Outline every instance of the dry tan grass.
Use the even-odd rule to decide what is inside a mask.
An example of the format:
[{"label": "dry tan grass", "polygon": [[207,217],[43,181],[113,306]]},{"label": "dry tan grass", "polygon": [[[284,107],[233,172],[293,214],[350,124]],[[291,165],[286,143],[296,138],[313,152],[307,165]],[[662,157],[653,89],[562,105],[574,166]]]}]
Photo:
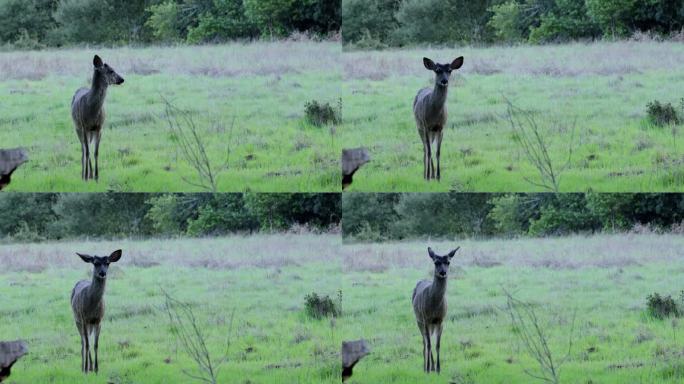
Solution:
[{"label": "dry tan grass", "polygon": [[438,253],[447,251],[458,245],[462,246],[452,265],[459,267],[476,267],[487,268],[501,266],[511,266],[559,269],[604,268],[624,267],[648,262],[680,260],[684,255],[684,237],[674,234],[631,234],[584,236],[574,236],[562,238],[550,238],[476,241],[471,240],[448,242],[419,241],[378,244],[358,244],[346,246],[343,255],[343,266],[346,271],[362,271],[381,272],[391,268],[421,268],[425,266],[427,255],[426,247],[430,245]]},{"label": "dry tan grass", "polygon": [[303,264],[310,261],[336,260],[340,251],[341,240],[336,235],[309,235],[284,234],[278,235],[236,236],[212,239],[157,239],[140,241],[130,240],[96,242],[92,241],[8,245],[0,246],[0,272],[41,272],[49,268],[79,268],[82,262],[74,252],[100,255],[107,255],[114,250],[123,248],[123,256],[119,264],[146,268],[169,264],[181,267],[190,267],[216,269],[261,268],[276,268]]},{"label": "dry tan grass", "polygon": [[571,77],[589,75],[620,75],[677,68],[684,59],[684,48],[676,42],[649,41],[606,42],[540,46],[493,47],[484,48],[458,47],[447,49],[416,48],[377,52],[369,51],[349,52],[344,55],[344,78],[351,79],[383,80],[395,76],[424,76],[425,72],[422,63],[422,57],[426,56],[445,62],[458,55],[466,56],[466,64],[458,73],[486,75],[504,74],[561,77]]},{"label": "dry tan grass", "polygon": [[50,76],[90,76],[93,54],[98,53],[108,63],[123,75],[134,74],[143,76],[161,74],[223,77],[248,76],[263,76],[326,71],[334,70],[338,65],[341,48],[334,42],[320,42],[287,40],[278,42],[236,43],[211,46],[131,48],[107,49],[83,49],[51,50],[32,52],[12,52],[0,53],[0,80],[20,79],[25,80],[40,80]]}]

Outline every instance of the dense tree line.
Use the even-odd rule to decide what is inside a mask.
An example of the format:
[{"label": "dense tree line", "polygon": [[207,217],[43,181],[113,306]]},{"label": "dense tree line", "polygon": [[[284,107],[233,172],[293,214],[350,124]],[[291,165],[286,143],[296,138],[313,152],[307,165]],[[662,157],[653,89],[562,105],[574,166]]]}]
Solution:
[{"label": "dense tree line", "polygon": [[94,44],[169,43],[185,42],[192,43],[217,42],[238,39],[248,39],[262,37],[282,37],[298,32],[326,35],[338,31],[341,25],[341,0],[0,0],[0,44],[26,48],[34,48],[86,43]]},{"label": "dense tree line", "polygon": [[460,0],[344,0],[342,13],[344,22],[343,35],[344,41],[362,48],[376,48],[391,45],[396,46],[419,43],[444,44],[465,43],[518,42],[545,43],[605,37],[616,38],[627,37],[639,31],[667,35],[680,32],[684,26],[684,0],[484,0],[480,1]]},{"label": "dense tree line", "polygon": [[327,230],[338,225],[341,218],[341,197],[335,194],[134,194],[107,193],[99,194],[0,194],[0,239],[19,241],[36,241],[52,239],[146,237],[189,236],[209,236],[260,231],[284,231],[300,226],[306,226],[313,230]]},{"label": "dense tree line", "polygon": [[630,230],[638,226],[645,226],[655,230],[684,230],[684,194],[551,194],[547,193],[529,194],[454,194],[345,194],[342,200],[342,227],[344,235],[361,240],[399,239],[421,237],[485,237],[538,236],[562,235],[603,231],[616,232]]}]

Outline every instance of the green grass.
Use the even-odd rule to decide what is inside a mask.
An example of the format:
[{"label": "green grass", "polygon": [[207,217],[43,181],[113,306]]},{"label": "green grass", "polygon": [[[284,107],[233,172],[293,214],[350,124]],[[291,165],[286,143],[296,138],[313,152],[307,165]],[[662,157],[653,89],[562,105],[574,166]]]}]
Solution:
[{"label": "green grass", "polygon": [[[655,127],[646,120],[646,104],[655,99],[677,105],[684,96],[684,69],[677,63],[684,59],[684,46],[676,43],[640,42],[607,43],[483,48],[424,49],[348,52],[344,54],[344,82],[345,124],[340,129],[345,147],[369,146],[373,160],[356,174],[351,191],[431,191],[524,192],[544,190],[532,183],[539,183],[539,175],[514,140],[513,132],[506,118],[506,98],[519,107],[534,112],[548,143],[556,168],[561,169],[567,159],[570,142],[574,150],[569,166],[561,171],[560,191],[577,192],[590,190],[605,192],[664,191],[684,191],[684,167],[682,127]],[[465,65],[453,77],[448,98],[449,118],[445,131],[442,152],[442,182],[423,181],[422,144],[416,130],[412,112],[412,103],[418,89],[434,85],[434,75],[423,68],[422,57],[427,56],[440,62],[447,62],[460,55],[465,56]]]},{"label": "green grass", "polygon": [[[234,237],[200,240],[163,240],[100,242],[79,242],[0,246],[0,291],[3,297],[0,312],[0,340],[26,339],[30,353],[15,365],[10,383],[150,383],[192,382],[181,371],[186,370],[194,373],[195,366],[172,335],[161,289],[190,304],[209,337],[209,348],[215,356],[221,356],[228,334],[231,340],[227,361],[220,370],[219,383],[331,383],[339,381],[341,333],[331,319],[313,320],[305,315],[304,296],[312,291],[335,296],[341,279],[325,276],[340,276],[340,265],[322,256],[336,253],[340,245],[339,237],[330,235],[260,235],[251,237]],[[124,249],[122,260],[110,268],[105,298],[106,310],[100,341],[100,375],[84,377],[80,372],[80,339],[74,323],[69,301],[71,290],[78,280],[90,278],[92,267],[81,261],[73,252],[107,254],[118,247]],[[234,313],[232,333],[228,326]]]},{"label": "green grass", "polygon": [[[218,178],[218,192],[250,191],[265,192],[298,191],[326,192],[340,190],[340,179],[338,161],[341,146],[334,127],[315,127],[305,122],[304,109],[307,100],[337,103],[340,84],[340,72],[337,62],[341,49],[336,43],[294,42],[254,43],[199,47],[80,49],[0,53],[0,96],[3,100],[0,122],[0,146],[29,148],[30,162],[17,171],[8,190],[40,192],[99,191],[151,192],[198,191],[196,173],[183,158],[176,146],[165,119],[163,96],[179,108],[191,112],[206,145],[208,154],[215,168],[228,164]],[[88,85],[92,73],[92,56],[96,52],[126,79],[126,84],[109,89],[106,104],[107,115],[100,152],[101,178],[99,184],[81,182],[80,145],[71,120],[70,103],[76,89]]]},{"label": "green grass", "polygon": [[[350,327],[344,338],[367,338],[373,353],[354,367],[353,383],[536,383],[523,370],[535,371],[537,366],[517,341],[505,308],[504,288],[513,293],[518,298],[532,303],[546,330],[556,357],[564,357],[574,312],[575,316],[574,344],[569,359],[561,368],[561,383],[680,383],[684,378],[681,361],[684,344],[682,324],[671,319],[655,320],[646,315],[646,296],[654,292],[678,296],[683,287],[684,263],[680,258],[684,237],[672,235],[601,235],[590,237],[574,237],[551,239],[499,240],[426,243],[417,241],[398,243],[349,245],[345,250],[343,282],[345,310],[344,323]],[[422,371],[422,345],[411,305],[411,293],[418,280],[432,278],[433,266],[428,257],[426,248],[429,243],[437,253],[446,252],[457,244],[462,247],[451,264],[447,294],[449,306],[442,341],[442,374],[426,376]]]}]

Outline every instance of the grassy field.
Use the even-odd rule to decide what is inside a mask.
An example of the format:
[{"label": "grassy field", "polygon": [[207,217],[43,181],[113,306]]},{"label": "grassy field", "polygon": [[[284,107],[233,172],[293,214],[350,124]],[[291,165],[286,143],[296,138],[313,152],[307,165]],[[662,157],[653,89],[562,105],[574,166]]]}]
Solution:
[{"label": "grassy field", "polygon": [[[684,58],[684,47],[681,43],[655,42],[607,42],[605,43],[507,47],[435,49],[431,48],[348,52],[343,55],[345,123],[340,129],[345,147],[365,146],[370,148],[373,161],[356,174],[352,191],[434,191],[523,192],[542,190],[528,181],[539,183],[538,172],[527,159],[516,142],[506,116],[506,98],[519,107],[534,113],[556,167],[562,169],[560,191],[684,191],[684,144],[682,140],[682,126],[657,128],[646,121],[646,103],[657,99],[678,106],[684,95],[684,68],[680,64]],[[426,183],[422,178],[422,146],[412,114],[412,102],[419,88],[434,85],[434,75],[422,66],[423,55],[445,64],[460,55],[465,56],[465,63],[452,80],[448,102],[450,117],[445,131],[442,154],[442,182]],[[570,148],[574,149],[569,165],[565,168]]]},{"label": "grassy field", "polygon": [[454,247],[454,242],[418,242],[348,245],[342,259],[345,311],[345,324],[356,324],[355,336],[368,339],[373,353],[356,366],[352,383],[538,383],[523,372],[528,369],[535,373],[536,364],[518,343],[506,310],[505,288],[520,299],[532,303],[548,336],[556,358],[565,355],[573,317],[575,317],[574,344],[569,358],[561,370],[561,383],[681,383],[684,379],[684,344],[681,321],[656,320],[646,315],[646,295],[655,292],[677,296],[683,288],[684,262],[682,255],[684,239],[681,235],[608,235],[546,239],[460,241],[461,250],[452,261],[447,292],[449,308],[442,341],[442,374],[427,377],[422,371],[422,345],[411,305],[411,293],[418,280],[432,278],[433,266],[425,251],[428,243],[441,255]]},{"label": "grassy field", "polygon": [[[311,292],[334,295],[340,287],[340,279],[327,276],[340,276],[339,235],[261,235],[252,237],[236,237],[200,240],[187,240],[48,243],[35,245],[0,245],[0,289],[2,300],[0,311],[0,340],[26,339],[31,352],[16,365],[9,383],[160,383],[192,382],[181,372],[195,367],[171,333],[161,289],[190,304],[210,338],[209,349],[219,357],[229,334],[231,340],[227,362],[222,366],[219,376],[220,383],[330,383],[339,381],[339,351],[342,333],[335,321],[310,319],[304,312],[304,295]],[[100,375],[84,377],[80,372],[80,340],[74,324],[69,299],[74,284],[81,279],[89,279],[93,267],[80,261],[74,252],[91,252],[99,255],[106,254],[117,248],[123,248],[122,260],[109,269],[106,296],[107,313],[103,322],[100,343]],[[232,313],[234,317],[231,332],[230,321]]]},{"label": "grassy field", "polygon": [[[315,127],[306,122],[304,116],[305,102],[312,100],[337,104],[341,75],[339,57],[341,49],[338,43],[295,42],[285,41],[198,47],[95,49],[77,49],[0,53],[0,97],[3,101],[0,113],[0,146],[4,148],[23,146],[29,149],[31,160],[16,173],[9,191],[127,191],[145,192],[196,191],[200,189],[184,181],[197,182],[195,171],[183,160],[167,125],[163,96],[177,107],[191,113],[206,144],[208,154],[217,169],[228,164],[218,179],[218,190],[224,192],[252,190],[267,192],[294,191],[336,191],[340,189],[339,158],[341,147],[334,127]],[[70,116],[70,103],[76,89],[88,85],[92,74],[92,58],[96,52],[127,80],[123,86],[110,88],[106,103],[107,115],[100,152],[101,178],[99,184],[81,182],[80,145]]]}]

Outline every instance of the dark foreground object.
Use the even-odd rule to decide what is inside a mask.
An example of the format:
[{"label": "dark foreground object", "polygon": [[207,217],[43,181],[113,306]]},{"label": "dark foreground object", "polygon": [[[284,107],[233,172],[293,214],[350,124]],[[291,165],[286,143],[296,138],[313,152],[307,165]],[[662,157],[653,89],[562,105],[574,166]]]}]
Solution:
[{"label": "dark foreground object", "polygon": [[13,173],[19,166],[28,161],[28,155],[26,150],[22,148],[18,148],[14,149],[0,149],[0,191],[9,184],[11,180],[11,176]]},{"label": "dark foreground object", "polygon": [[361,340],[344,342],[342,344],[342,382],[344,382],[352,376],[353,367],[364,357],[370,353],[370,350],[365,340]]},{"label": "dark foreground object", "polygon": [[5,342],[0,342],[0,383],[10,376],[10,371],[15,362],[23,356],[28,353],[28,348],[25,342],[18,340],[19,341]]},{"label": "dark foreground object", "polygon": [[344,149],[342,153],[342,169],[343,179],[342,184],[344,190],[353,183],[353,176],[359,168],[370,161],[370,155],[368,149],[364,148],[356,148],[354,149]]}]

